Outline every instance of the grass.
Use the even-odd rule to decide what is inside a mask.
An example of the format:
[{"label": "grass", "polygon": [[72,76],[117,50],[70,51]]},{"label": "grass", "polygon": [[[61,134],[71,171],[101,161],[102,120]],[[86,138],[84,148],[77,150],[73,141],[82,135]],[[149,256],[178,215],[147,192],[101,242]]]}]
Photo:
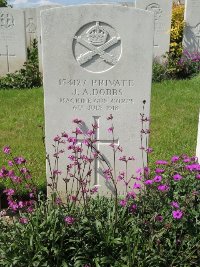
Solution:
[{"label": "grass", "polygon": [[[197,135],[198,117],[200,105],[200,76],[190,80],[176,81],[167,81],[160,83],[153,84],[151,104],[151,130],[150,145],[154,148],[154,152],[150,158],[151,166],[156,159],[170,159],[171,155],[181,154],[195,155]],[[42,140],[43,136],[42,128],[38,126],[44,126],[43,92],[42,88],[27,90],[0,90],[0,148],[6,145],[10,145],[15,155],[22,155],[28,160],[30,169],[39,187],[45,187],[45,154],[44,145]],[[4,157],[0,152],[0,166],[4,165]]]}]

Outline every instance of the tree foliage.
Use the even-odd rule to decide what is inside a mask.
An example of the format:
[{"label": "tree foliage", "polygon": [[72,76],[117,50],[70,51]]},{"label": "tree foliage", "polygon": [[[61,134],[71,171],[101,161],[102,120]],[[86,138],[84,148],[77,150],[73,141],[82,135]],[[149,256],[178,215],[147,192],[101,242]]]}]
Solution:
[{"label": "tree foliage", "polygon": [[9,5],[8,6],[8,1],[6,0],[0,0],[0,7],[8,7]]}]

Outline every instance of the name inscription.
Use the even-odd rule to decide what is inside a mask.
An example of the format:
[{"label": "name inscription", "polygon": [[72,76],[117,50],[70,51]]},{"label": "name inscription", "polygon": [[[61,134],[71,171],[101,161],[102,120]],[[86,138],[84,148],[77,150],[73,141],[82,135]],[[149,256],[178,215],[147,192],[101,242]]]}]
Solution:
[{"label": "name inscription", "polygon": [[127,88],[134,87],[134,80],[96,80],[98,79],[93,80],[71,79],[66,79],[62,78],[64,79],[59,79],[58,83],[60,87],[68,88],[68,97],[59,97],[59,103],[64,104],[72,105],[72,110],[83,111],[81,110],[98,111],[102,110],[111,111],[119,111],[121,106],[128,105],[133,105],[135,100],[127,96]]}]

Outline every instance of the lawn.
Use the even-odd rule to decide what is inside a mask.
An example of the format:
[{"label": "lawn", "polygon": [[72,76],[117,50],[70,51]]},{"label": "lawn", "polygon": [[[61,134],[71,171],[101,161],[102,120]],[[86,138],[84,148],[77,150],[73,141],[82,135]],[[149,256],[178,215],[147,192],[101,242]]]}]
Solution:
[{"label": "lawn", "polygon": [[[156,159],[168,159],[175,154],[185,154],[194,155],[196,147],[198,116],[200,105],[200,76],[190,80],[178,81],[167,81],[160,83],[153,84],[152,90],[151,111],[151,131],[150,144],[154,151],[150,158],[151,165]],[[44,112],[43,105],[43,88],[37,88],[29,90],[0,90],[0,147],[7,145],[11,145],[14,155],[23,155],[28,161],[29,167],[39,186],[45,187],[45,153],[43,141]],[[4,158],[1,152],[0,157],[0,165],[4,165]]]}]

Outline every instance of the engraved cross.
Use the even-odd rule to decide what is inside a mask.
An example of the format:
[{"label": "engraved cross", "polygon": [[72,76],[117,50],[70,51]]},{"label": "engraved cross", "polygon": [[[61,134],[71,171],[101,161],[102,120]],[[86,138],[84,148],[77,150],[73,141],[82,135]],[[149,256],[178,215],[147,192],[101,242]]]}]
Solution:
[{"label": "engraved cross", "polygon": [[[119,145],[119,139],[115,139],[113,143],[113,139],[106,139],[108,140],[102,139],[100,137],[100,117],[102,116],[93,116],[95,125],[97,126],[97,128],[95,132],[94,139],[96,140],[95,147],[97,150],[98,151],[100,150],[100,146],[103,145],[110,145],[112,143]],[[100,166],[99,162],[100,160],[99,158],[95,158],[94,163],[94,186],[99,186],[100,184],[99,174]],[[81,143],[85,139],[79,139],[78,141]]]},{"label": "engraved cross", "polygon": [[0,53],[0,57],[3,56],[7,57],[6,58],[7,64],[7,70],[9,74],[10,71],[10,67],[9,58],[11,57],[15,57],[15,54],[10,54],[9,52],[8,45],[6,45],[6,52],[4,53]]}]

